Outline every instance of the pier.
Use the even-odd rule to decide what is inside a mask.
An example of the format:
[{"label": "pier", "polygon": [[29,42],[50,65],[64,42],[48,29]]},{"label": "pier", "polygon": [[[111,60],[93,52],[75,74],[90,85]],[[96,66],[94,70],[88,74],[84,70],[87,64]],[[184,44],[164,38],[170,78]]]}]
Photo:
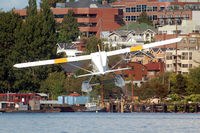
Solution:
[{"label": "pier", "polygon": [[137,104],[131,102],[129,103],[122,101],[110,101],[110,102],[105,103],[107,112],[117,112],[126,113],[143,112],[150,112],[154,113],[158,112],[169,113],[198,113],[200,112],[200,108],[198,103],[187,103],[171,104],[167,103],[155,104],[145,104],[141,103]]}]

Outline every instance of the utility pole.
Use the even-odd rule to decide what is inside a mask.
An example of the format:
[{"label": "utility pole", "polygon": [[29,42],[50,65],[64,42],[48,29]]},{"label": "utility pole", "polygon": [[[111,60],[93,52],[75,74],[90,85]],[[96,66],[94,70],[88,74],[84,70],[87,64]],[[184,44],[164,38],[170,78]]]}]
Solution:
[{"label": "utility pole", "polygon": [[101,101],[103,107],[104,105],[104,100],[103,87],[103,76],[101,79]]},{"label": "utility pole", "polygon": [[133,73],[131,73],[131,83],[132,95],[132,103],[134,100],[133,101],[134,98],[134,94],[133,81]]},{"label": "utility pole", "polygon": [[[176,44],[176,67],[175,72],[177,75],[177,70],[178,69],[177,66],[178,68],[177,60],[178,62],[177,58],[178,60],[177,51],[177,42]],[[177,37],[177,20],[175,20],[176,22],[176,39]]]}]

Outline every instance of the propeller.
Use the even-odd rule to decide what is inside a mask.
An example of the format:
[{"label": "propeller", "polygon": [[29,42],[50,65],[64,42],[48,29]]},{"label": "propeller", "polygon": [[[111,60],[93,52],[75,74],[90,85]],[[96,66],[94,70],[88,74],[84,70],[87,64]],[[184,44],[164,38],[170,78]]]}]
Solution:
[{"label": "propeller", "polygon": [[82,87],[81,85],[82,89],[81,91],[86,92],[88,93],[92,91],[92,86],[90,85],[88,80],[86,80],[82,82]]}]

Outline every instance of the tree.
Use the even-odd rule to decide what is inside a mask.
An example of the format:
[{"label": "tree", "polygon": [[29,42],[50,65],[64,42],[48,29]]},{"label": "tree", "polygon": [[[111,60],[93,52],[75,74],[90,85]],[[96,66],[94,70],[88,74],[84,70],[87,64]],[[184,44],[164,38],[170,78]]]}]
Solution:
[{"label": "tree", "polygon": [[176,74],[176,81],[175,79],[176,84],[175,84],[173,89],[171,90],[175,93],[181,95],[185,95],[186,94],[187,82],[186,76],[185,78],[182,74],[178,74],[177,76]]},{"label": "tree", "polygon": [[200,94],[200,67],[197,67],[193,69],[190,69],[190,71],[188,75],[188,79],[187,82],[188,80],[187,88],[188,89],[186,89],[188,94]]},{"label": "tree", "polygon": [[[41,6],[41,10],[40,14],[37,13],[36,0],[31,0],[29,1],[29,5],[27,8],[27,16],[26,20],[18,34],[18,38],[16,47],[15,48],[16,52],[12,52],[15,58],[16,63],[20,62],[35,61],[45,59],[56,58],[56,44],[55,46],[56,41],[55,22],[54,17],[47,0],[42,0]],[[46,79],[48,75],[48,73],[55,71],[60,71],[60,67],[57,66],[59,65],[51,65],[49,66],[43,66],[31,68],[23,69],[15,69],[14,74],[15,78],[15,82],[13,88],[14,88],[16,92],[22,89],[28,90],[32,92],[38,92],[39,90],[41,81]]]},{"label": "tree", "polygon": [[12,57],[12,53],[15,49],[14,47],[16,43],[17,37],[16,39],[16,35],[19,31],[22,25],[22,21],[21,17],[13,12],[0,12],[0,63],[1,61],[0,70],[0,92],[4,92],[11,91],[12,86],[14,81],[14,76],[12,75],[13,67],[14,61],[13,63]]},{"label": "tree", "polygon": [[65,75],[63,71],[61,72],[57,72],[49,73],[49,74],[46,80],[42,81],[41,85],[40,92],[49,93],[51,98],[53,99],[57,99],[58,96],[64,94],[65,90],[64,89],[65,79]]},{"label": "tree", "polygon": [[95,36],[92,36],[88,38],[86,42],[86,48],[84,50],[85,53],[88,54],[92,53],[93,52],[97,52],[98,50],[98,43],[101,47],[102,42],[101,39],[100,39]]},{"label": "tree", "polygon": [[56,3],[65,3],[67,1],[65,0],[48,0],[50,7],[56,7]]},{"label": "tree", "polygon": [[59,29],[60,30],[58,36],[58,41],[61,42],[70,42],[75,41],[80,34],[79,28],[77,20],[73,15],[74,14],[73,10],[69,9],[71,10],[68,10],[68,14],[65,16],[64,17],[61,25]]},{"label": "tree", "polygon": [[152,26],[153,24],[149,17],[148,16],[146,12],[143,12],[139,15],[139,19],[138,17],[137,22],[141,23],[145,23]]}]

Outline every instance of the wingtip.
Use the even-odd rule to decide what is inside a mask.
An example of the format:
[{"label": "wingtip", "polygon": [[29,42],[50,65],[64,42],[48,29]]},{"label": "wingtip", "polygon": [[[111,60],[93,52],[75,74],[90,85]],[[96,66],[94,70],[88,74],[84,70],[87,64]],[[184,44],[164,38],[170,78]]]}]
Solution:
[{"label": "wingtip", "polygon": [[14,64],[16,65],[13,65],[13,67],[18,68],[20,68],[18,64]]}]

